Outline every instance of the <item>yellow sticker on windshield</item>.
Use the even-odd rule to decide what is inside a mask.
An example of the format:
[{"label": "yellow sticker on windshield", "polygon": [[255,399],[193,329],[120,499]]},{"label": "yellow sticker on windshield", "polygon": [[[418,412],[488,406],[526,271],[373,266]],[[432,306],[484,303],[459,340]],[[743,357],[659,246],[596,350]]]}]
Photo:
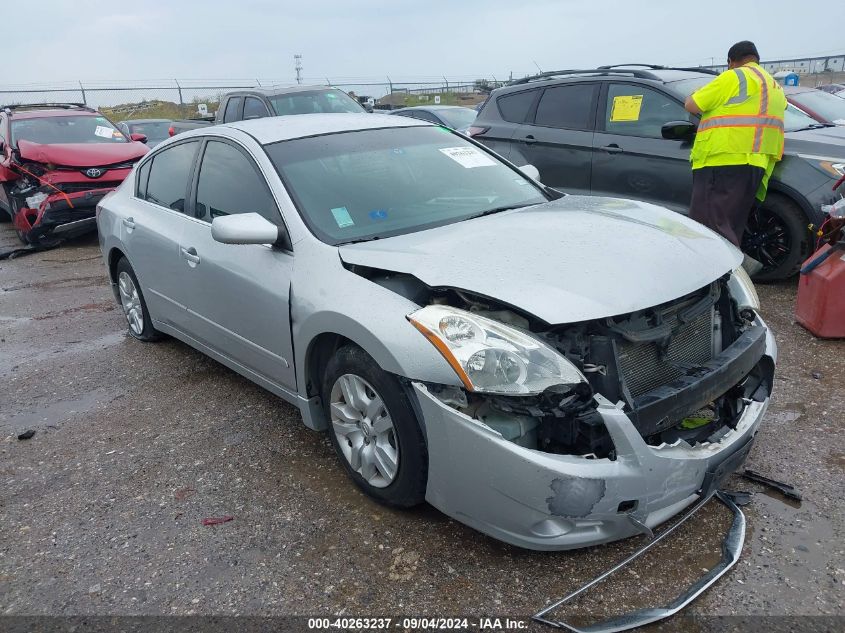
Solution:
[{"label": "yellow sticker on windshield", "polygon": [[640,112],[642,103],[643,95],[631,95],[629,96],[618,96],[614,97],[611,112],[610,121],[614,122],[635,121],[639,120]]}]

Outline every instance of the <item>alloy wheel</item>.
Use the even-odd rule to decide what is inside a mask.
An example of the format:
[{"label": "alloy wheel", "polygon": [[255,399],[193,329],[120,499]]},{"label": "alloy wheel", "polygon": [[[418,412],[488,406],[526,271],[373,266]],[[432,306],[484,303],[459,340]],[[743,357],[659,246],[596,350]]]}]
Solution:
[{"label": "alloy wheel", "polygon": [[352,468],[370,485],[377,488],[384,488],[390,485],[397,475],[399,463],[399,447],[393,422],[382,398],[368,381],[354,374],[343,374],[335,382],[330,393],[330,416],[333,430],[342,453]]},{"label": "alloy wheel", "polygon": [[764,270],[770,270],[778,267],[788,258],[792,247],[792,239],[788,227],[778,215],[764,208],[756,207],[750,214],[742,241],[742,251],[764,265]]},{"label": "alloy wheel", "polygon": [[125,271],[120,273],[118,280],[118,288],[122,307],[130,328],[137,335],[142,335],[144,327],[144,313],[139,294],[134,282],[129,274]]}]

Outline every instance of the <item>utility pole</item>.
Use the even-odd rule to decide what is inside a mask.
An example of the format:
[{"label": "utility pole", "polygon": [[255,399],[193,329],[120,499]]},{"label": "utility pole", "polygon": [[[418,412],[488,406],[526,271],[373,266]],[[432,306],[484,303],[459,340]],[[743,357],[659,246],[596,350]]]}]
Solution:
[{"label": "utility pole", "polygon": [[301,70],[302,72],[302,54],[295,54],[294,56],[296,76],[296,80],[297,84],[302,84]]}]

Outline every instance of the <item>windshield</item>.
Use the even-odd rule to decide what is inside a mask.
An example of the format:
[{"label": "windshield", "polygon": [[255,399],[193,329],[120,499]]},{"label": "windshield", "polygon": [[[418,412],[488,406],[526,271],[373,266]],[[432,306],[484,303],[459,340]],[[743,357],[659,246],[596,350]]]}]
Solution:
[{"label": "windshield", "polygon": [[786,132],[791,132],[818,127],[823,127],[823,125],[794,106],[789,104],[785,110],[784,121],[784,128]]},{"label": "windshield", "polygon": [[543,203],[549,200],[538,187],[490,154],[444,127],[422,126],[355,131],[280,142],[264,146],[305,221],[319,239],[332,244],[371,239],[416,231],[467,219],[488,211]]},{"label": "windshield", "polygon": [[[784,131],[791,132],[816,127],[821,125],[814,119],[810,117],[791,105],[788,105],[785,112],[784,119]],[[684,99],[690,95],[696,90],[702,86],[712,81],[713,77],[695,77],[695,78],[680,80],[667,84],[673,89]]]},{"label": "windshield", "polygon": [[468,127],[473,123],[477,116],[478,112],[469,108],[458,107],[454,108],[437,110],[436,113],[448,126],[456,130]]},{"label": "windshield", "polygon": [[826,120],[839,124],[845,124],[845,100],[832,94],[817,90],[790,95],[790,97],[799,107],[806,108],[815,112]]},{"label": "windshield", "polygon": [[25,140],[41,144],[113,143],[118,142],[128,142],[123,134],[112,125],[105,117],[86,115],[80,116],[66,116],[44,117],[12,120],[11,128],[12,144],[17,145],[18,141]]},{"label": "windshield", "polygon": [[148,140],[163,140],[169,138],[168,130],[171,124],[170,121],[147,122],[139,123],[135,123],[131,121],[125,121],[130,133],[136,133],[146,135]]},{"label": "windshield", "polygon": [[272,96],[268,97],[276,114],[280,116],[317,113],[362,113],[367,111],[359,103],[340,90],[308,90],[289,94]]}]

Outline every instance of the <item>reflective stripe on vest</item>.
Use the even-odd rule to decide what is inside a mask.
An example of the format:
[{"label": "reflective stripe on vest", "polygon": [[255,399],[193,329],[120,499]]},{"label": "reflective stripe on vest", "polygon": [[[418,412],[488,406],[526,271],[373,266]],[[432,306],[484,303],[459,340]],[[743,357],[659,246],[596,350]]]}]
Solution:
[{"label": "reflective stripe on vest", "polygon": [[[756,67],[745,67],[759,78],[761,85],[760,99],[758,114],[722,115],[706,118],[700,123],[697,129],[698,133],[718,128],[744,128],[751,127],[755,128],[752,146],[752,152],[760,152],[764,128],[775,129],[783,133],[784,129],[783,117],[768,116],[767,112],[769,103],[769,87],[764,76]],[[739,81],[739,93],[727,101],[725,105],[736,105],[744,102],[749,99],[747,77],[741,68],[736,68],[734,71]]]}]

